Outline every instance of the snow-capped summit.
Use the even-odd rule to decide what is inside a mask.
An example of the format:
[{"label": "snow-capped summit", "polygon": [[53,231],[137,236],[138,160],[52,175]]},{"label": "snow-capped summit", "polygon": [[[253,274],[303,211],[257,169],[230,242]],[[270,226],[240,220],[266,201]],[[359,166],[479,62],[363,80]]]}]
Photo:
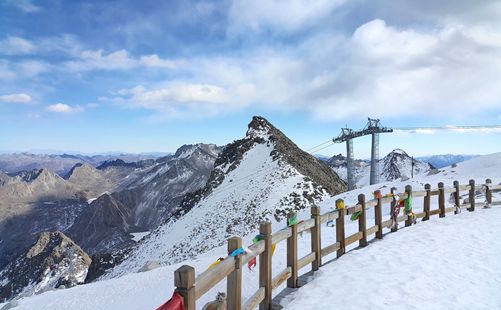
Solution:
[{"label": "snow-capped summit", "polygon": [[[421,162],[416,160],[411,157],[403,150],[397,148],[391,152],[386,156],[380,160],[379,165],[379,170],[382,180],[389,181],[396,180],[402,178],[406,179],[411,177],[413,173],[415,175],[425,173],[429,171],[434,168],[430,164]],[[414,172],[411,170],[414,169]]]},{"label": "snow-capped summit", "polygon": [[149,236],[141,241],[126,260],[106,276],[111,277],[139,270],[147,261],[160,261],[164,263],[174,263],[210,250],[224,243],[229,236],[236,235],[243,236],[255,232],[260,222],[265,220],[282,221],[290,209],[300,210],[309,207],[329,196],[334,195],[346,190],[346,185],[332,169],[311,155],[303,151],[264,118],[255,116],[249,125],[245,137],[227,145],[215,162],[213,170],[206,186],[195,192],[187,195],[173,216]]}]

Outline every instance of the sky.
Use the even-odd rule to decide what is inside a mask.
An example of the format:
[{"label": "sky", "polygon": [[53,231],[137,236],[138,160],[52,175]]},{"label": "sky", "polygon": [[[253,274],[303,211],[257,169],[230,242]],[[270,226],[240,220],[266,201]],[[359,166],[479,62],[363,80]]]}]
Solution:
[{"label": "sky", "polygon": [[[487,125],[501,125],[501,2],[485,0],[402,1],[386,0],[321,0],[133,1],[0,0],[0,151],[54,152],[59,151],[88,153],[111,152],[173,152],[182,145],[202,142],[223,145],[243,137],[253,115],[264,116],[302,148],[307,150],[338,135],[342,127],[363,129],[368,117],[379,118],[383,125],[394,128]],[[469,130],[421,130],[380,135],[381,155],[399,147],[414,156],[446,153],[465,154],[485,154],[501,151],[501,130],[497,129]],[[370,157],[370,136],[354,141],[355,157]],[[336,144],[317,152],[327,156],[345,152],[345,144]]]}]

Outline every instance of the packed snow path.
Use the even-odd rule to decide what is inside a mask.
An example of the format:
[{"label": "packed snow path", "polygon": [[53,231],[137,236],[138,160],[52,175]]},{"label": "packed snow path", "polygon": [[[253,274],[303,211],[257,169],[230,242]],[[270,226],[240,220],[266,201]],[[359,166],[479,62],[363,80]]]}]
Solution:
[{"label": "packed snow path", "polygon": [[474,212],[464,211],[457,215],[451,215],[441,219],[434,217],[430,221],[417,224],[386,235],[382,240],[373,241],[365,248],[348,252],[338,260],[324,266],[314,274],[312,281],[296,291],[287,299],[281,303],[286,310],[304,309],[501,309],[501,296],[499,292],[501,285],[501,237],[501,225],[498,224],[501,219],[501,207],[494,207],[490,209],[478,209]]}]

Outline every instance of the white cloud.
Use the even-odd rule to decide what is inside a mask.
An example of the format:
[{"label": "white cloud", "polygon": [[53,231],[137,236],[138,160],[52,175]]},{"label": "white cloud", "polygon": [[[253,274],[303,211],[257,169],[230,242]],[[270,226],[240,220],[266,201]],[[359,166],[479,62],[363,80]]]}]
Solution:
[{"label": "white cloud", "polygon": [[13,103],[28,103],[32,101],[32,99],[30,95],[22,93],[16,93],[14,94],[0,95],[0,102]]},{"label": "white cloud", "polygon": [[83,51],[80,55],[80,59],[73,61],[66,62],[65,66],[67,70],[80,72],[82,71],[101,70],[106,70],[129,69],[136,65],[136,61],[130,57],[126,50],[119,50],[108,54],[104,54],[102,49],[95,51],[89,51],[91,50]]},{"label": "white cloud", "polygon": [[141,56],[139,60],[139,64],[148,67],[152,67],[163,68],[172,69],[176,67],[177,65],[176,61],[168,60],[159,58],[159,56],[155,54],[151,55],[149,55]]},{"label": "white cloud", "polygon": [[177,61],[170,60],[161,58],[155,54],[142,56],[138,58],[133,57],[124,49],[106,54],[102,49],[94,51],[92,50],[85,50],[78,55],[78,59],[65,62],[63,67],[67,70],[74,72],[78,72],[98,70],[126,70],[141,67],[146,67],[170,69],[174,68],[178,65]]},{"label": "white cloud", "polygon": [[42,61],[32,60],[27,60],[29,61],[24,61],[17,64],[15,65],[17,73],[24,77],[28,77],[29,78],[37,76],[42,73],[48,72],[51,68],[51,66],[47,63]]},{"label": "white cloud", "polygon": [[20,37],[12,36],[8,36],[0,42],[0,54],[11,55],[24,54],[28,54],[32,52],[36,49],[35,45],[30,41]]},{"label": "white cloud", "polygon": [[65,114],[82,112],[84,109],[80,106],[74,106],[74,107],[67,104],[61,103],[55,103],[57,104],[50,105],[46,107],[46,110],[50,112],[61,113],[65,113]]},{"label": "white cloud", "polygon": [[35,5],[29,0],[11,0],[10,3],[11,3],[15,6],[21,10],[26,13],[35,13],[40,11],[42,9],[41,8]]},{"label": "white cloud", "polygon": [[398,128],[394,129],[394,133],[401,134],[407,134],[411,133],[416,134],[421,134],[432,135],[441,132],[471,133],[501,133],[501,125],[497,126],[459,126],[449,125],[442,127],[434,127]]},{"label": "white cloud", "polygon": [[215,85],[203,84],[178,83],[166,85],[152,89],[147,89],[141,85],[130,89],[124,89],[114,92],[114,97],[103,97],[99,99],[102,101],[108,101],[134,108],[144,108],[159,111],[170,117],[181,118],[202,118],[223,113],[232,108],[226,89]]},{"label": "white cloud", "polygon": [[269,29],[273,31],[284,32],[291,32],[312,24],[317,23],[319,19],[324,18],[335,8],[342,4],[345,0],[291,0],[287,1],[279,0],[256,0],[252,1],[240,0],[234,0],[231,4],[229,15],[230,24],[229,29],[230,33],[244,33],[251,30],[256,32]]}]

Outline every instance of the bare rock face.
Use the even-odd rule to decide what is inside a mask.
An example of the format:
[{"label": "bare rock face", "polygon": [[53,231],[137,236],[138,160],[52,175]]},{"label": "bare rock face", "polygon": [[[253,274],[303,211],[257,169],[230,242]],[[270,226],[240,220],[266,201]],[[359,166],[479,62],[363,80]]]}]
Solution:
[{"label": "bare rock face", "polygon": [[69,238],[61,232],[43,232],[39,237],[37,241],[25,254],[20,256],[9,264],[0,274],[0,300],[8,300],[13,297],[19,295],[29,295],[34,294],[62,286],[69,287],[83,283],[87,274],[88,268],[91,263],[91,258],[77,245]]},{"label": "bare rock face", "polygon": [[124,248],[134,243],[131,239],[131,235],[129,233],[134,231],[134,224],[132,223],[131,210],[115,198],[108,194],[103,194],[86,208],[75,223],[66,231],[67,235],[71,237],[90,254],[101,253],[111,253],[112,251]]},{"label": "bare rock face", "polygon": [[159,158],[153,165],[136,174],[134,180],[123,189],[114,193],[113,196],[131,209],[134,224],[144,231],[155,228],[171,216],[186,194],[204,187],[211,173],[216,159],[222,150],[214,144],[196,144],[194,145],[185,145],[179,148],[174,155]]},{"label": "bare rock face", "polygon": [[44,201],[50,201],[73,198],[76,198],[76,194],[77,190],[69,184],[62,178],[58,175],[46,169],[37,169],[30,171],[24,171],[12,176],[8,179],[0,176],[3,181],[0,181],[0,198],[3,204],[12,203],[30,203]]}]

